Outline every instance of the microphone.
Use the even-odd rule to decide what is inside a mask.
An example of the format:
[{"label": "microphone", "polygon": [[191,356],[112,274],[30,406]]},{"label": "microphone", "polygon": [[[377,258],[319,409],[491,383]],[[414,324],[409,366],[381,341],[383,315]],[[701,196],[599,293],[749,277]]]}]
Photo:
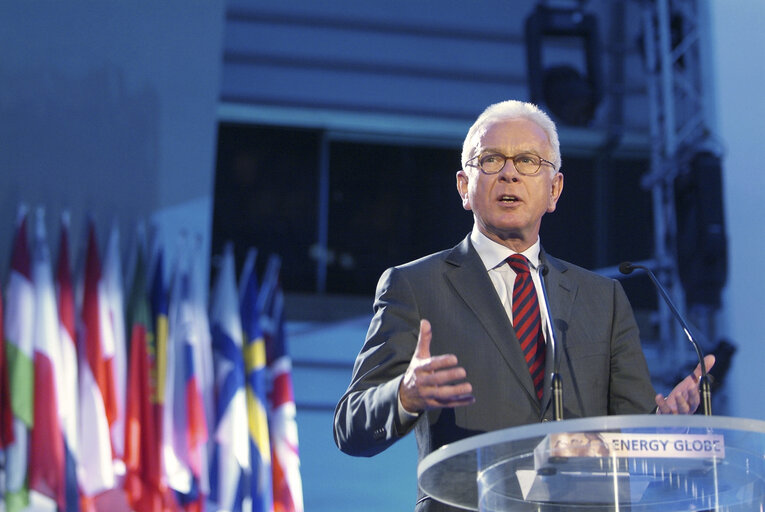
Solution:
[{"label": "microphone", "polygon": [[545,305],[545,309],[548,321],[548,341],[550,342],[551,352],[553,359],[553,369],[551,377],[551,400],[553,408],[553,420],[558,421],[563,420],[563,395],[561,379],[559,373],[560,352],[556,337],[546,289],[545,278],[549,272],[548,266],[544,263],[540,265],[539,270],[541,277],[540,282]]},{"label": "microphone", "polygon": [[698,358],[702,374],[700,379],[701,385],[701,402],[703,414],[708,416],[712,414],[711,405],[711,394],[710,379],[705,366],[704,357],[698,344],[694,338],[687,324],[671,300],[666,290],[660,283],[651,269],[645,266],[624,261],[619,266],[619,271],[623,274],[627,275],[632,273],[636,269],[641,269],[645,271],[672,312],[674,316],[680,324],[686,336],[694,348]]}]

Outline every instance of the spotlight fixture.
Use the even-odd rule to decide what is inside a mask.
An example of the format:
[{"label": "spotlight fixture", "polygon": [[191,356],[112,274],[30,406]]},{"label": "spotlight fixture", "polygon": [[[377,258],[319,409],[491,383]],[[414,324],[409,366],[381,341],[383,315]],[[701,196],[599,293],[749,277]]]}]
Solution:
[{"label": "spotlight fixture", "polygon": [[[525,29],[527,56],[528,77],[531,102],[544,105],[561,123],[577,126],[586,126],[591,123],[602,97],[600,55],[596,17],[590,13],[586,13],[580,8],[556,8],[539,4],[526,20]],[[545,68],[543,64],[543,47],[552,40],[559,44],[563,43],[584,50],[584,69],[578,69],[569,63],[556,65]]]}]

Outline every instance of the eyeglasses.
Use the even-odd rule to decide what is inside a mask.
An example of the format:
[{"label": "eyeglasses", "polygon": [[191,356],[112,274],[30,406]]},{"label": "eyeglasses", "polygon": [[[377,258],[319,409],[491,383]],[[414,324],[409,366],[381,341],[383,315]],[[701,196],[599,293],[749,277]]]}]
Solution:
[{"label": "eyeglasses", "polygon": [[[536,175],[539,171],[543,163],[549,165],[555,169],[555,165],[551,162],[533,154],[527,153],[523,153],[513,156],[509,156],[499,153],[487,153],[473,157],[467,161],[467,165],[478,168],[484,173],[490,175],[497,174],[505,167],[507,160],[511,160],[515,168],[520,175],[531,176]],[[477,165],[471,162],[477,159]]]}]

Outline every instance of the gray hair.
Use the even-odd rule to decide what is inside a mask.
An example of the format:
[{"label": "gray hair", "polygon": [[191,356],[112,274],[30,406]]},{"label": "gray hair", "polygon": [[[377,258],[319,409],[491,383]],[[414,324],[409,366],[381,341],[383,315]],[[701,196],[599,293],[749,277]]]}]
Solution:
[{"label": "gray hair", "polygon": [[486,108],[470,128],[464,140],[461,159],[463,169],[465,169],[467,162],[473,155],[476,145],[474,140],[480,129],[495,122],[513,119],[527,119],[538,125],[547,135],[553,151],[552,161],[555,166],[555,172],[561,169],[560,145],[556,125],[548,115],[534,104],[515,100],[508,100],[493,104]]}]

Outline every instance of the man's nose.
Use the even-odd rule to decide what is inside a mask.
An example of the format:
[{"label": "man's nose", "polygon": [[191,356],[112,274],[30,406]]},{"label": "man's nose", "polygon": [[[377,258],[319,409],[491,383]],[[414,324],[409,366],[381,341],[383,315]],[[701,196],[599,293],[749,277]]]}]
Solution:
[{"label": "man's nose", "polygon": [[505,164],[499,173],[499,180],[513,181],[514,182],[519,180],[520,174],[517,170],[512,160],[508,158],[505,162]]}]

